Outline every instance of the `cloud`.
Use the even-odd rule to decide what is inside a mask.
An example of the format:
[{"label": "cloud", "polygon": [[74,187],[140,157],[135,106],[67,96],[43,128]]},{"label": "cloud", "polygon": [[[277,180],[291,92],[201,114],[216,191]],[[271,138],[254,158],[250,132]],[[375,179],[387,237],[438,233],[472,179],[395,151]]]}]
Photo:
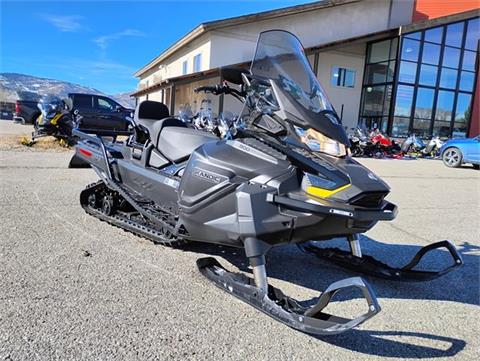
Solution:
[{"label": "cloud", "polygon": [[105,52],[108,46],[111,41],[118,40],[123,37],[133,37],[131,36],[138,37],[145,36],[145,33],[135,29],[127,29],[116,33],[100,36],[94,39],[93,38],[93,42],[103,51],[101,52]]},{"label": "cloud", "polygon": [[40,14],[41,18],[49,23],[55,27],[62,32],[75,32],[81,30],[83,27],[80,22],[84,17],[76,15],[62,15],[44,14]]}]

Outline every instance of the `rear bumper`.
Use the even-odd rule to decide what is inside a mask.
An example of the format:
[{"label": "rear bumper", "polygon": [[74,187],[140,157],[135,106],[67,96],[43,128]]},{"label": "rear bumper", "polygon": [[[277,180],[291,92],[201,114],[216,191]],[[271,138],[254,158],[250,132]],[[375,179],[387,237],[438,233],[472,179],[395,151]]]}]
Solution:
[{"label": "rear bumper", "polygon": [[350,206],[345,204],[341,204],[337,202],[325,201],[323,204],[317,201],[310,201],[283,196],[273,194],[269,194],[266,200],[270,202],[291,210],[328,216],[333,216],[342,217],[356,221],[363,222],[372,222],[384,220],[385,221],[393,220],[396,216],[398,212],[397,206],[387,201],[383,201],[380,207],[376,208],[370,208]]},{"label": "rear bumper", "polygon": [[26,122],[24,118],[16,115],[13,116],[13,121],[16,122],[20,123],[25,124]]}]

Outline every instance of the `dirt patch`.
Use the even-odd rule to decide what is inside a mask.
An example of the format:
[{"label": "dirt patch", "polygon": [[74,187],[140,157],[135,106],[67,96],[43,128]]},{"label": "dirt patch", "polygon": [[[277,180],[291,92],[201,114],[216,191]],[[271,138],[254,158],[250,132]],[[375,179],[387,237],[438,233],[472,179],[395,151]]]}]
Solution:
[{"label": "dirt patch", "polygon": [[58,140],[53,137],[46,137],[38,139],[33,145],[29,146],[23,144],[31,140],[31,136],[13,135],[2,135],[0,138],[0,150],[31,151],[43,151],[62,152],[66,152],[71,150],[71,148],[61,144]]}]

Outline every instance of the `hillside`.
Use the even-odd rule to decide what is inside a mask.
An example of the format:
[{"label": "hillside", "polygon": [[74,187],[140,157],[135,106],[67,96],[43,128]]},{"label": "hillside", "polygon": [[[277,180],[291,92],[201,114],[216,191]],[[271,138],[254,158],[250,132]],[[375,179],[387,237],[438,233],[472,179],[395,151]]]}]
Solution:
[{"label": "hillside", "polygon": [[66,97],[68,93],[85,93],[105,95],[113,98],[121,104],[127,107],[134,107],[134,99],[130,98],[127,93],[121,93],[113,95],[107,95],[96,89],[64,81],[37,77],[23,74],[13,73],[0,73],[0,101],[13,102],[18,99],[31,100],[36,100],[40,97],[47,94],[52,94],[61,97]]}]

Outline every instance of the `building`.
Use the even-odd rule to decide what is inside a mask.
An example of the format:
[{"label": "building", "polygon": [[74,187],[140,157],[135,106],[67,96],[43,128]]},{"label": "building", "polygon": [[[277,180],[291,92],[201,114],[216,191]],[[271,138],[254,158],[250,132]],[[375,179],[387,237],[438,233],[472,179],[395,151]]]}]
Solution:
[{"label": "building", "polygon": [[[163,101],[175,112],[185,106],[197,111],[205,94],[194,94],[193,89],[201,85],[221,83],[219,68],[227,65],[248,66],[253,56],[258,33],[270,29],[285,29],[297,35],[304,45],[313,70],[328,94],[344,125],[349,128],[361,125],[371,128],[379,128],[395,137],[405,137],[410,131],[425,137],[436,135],[444,137],[474,135],[479,134],[479,82],[478,78],[479,24],[479,2],[475,0],[327,0],[318,2],[201,24],[135,73],[139,80],[138,90],[132,95],[139,100],[149,99]],[[210,96],[215,110],[219,113],[226,109],[239,112],[242,106],[229,96]]]}]

